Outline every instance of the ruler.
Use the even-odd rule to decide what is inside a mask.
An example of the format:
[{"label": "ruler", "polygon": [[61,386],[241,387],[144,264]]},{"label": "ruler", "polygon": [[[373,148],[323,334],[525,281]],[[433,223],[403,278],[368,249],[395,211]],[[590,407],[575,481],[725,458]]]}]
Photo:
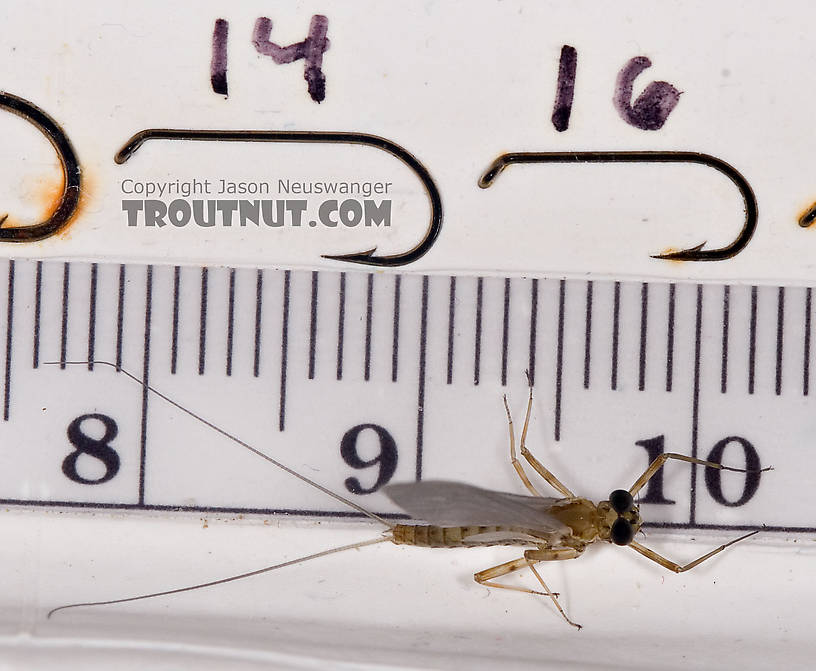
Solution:
[{"label": "ruler", "polygon": [[518,420],[524,408],[527,370],[534,384],[535,402],[529,446],[574,491],[598,498],[630,482],[659,451],[676,451],[736,465],[773,465],[776,470],[758,475],[708,473],[673,464],[643,492],[644,518],[657,527],[740,529],[762,524],[779,531],[814,531],[808,505],[775,506],[789,491],[811,492],[803,483],[815,421],[811,406],[812,288],[798,287],[393,274],[11,260],[2,262],[5,342],[0,497],[4,505],[64,508],[350,516],[352,512],[227,440],[119,372],[120,367],[196,413],[302,473],[380,513],[398,513],[378,491],[386,482],[446,477],[509,491],[521,491],[509,464],[502,394],[507,393]]}]

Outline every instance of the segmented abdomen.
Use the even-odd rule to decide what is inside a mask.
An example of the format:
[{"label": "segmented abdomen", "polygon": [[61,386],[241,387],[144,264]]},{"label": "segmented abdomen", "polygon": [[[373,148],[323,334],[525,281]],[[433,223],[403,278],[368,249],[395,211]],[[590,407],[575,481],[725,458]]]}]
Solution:
[{"label": "segmented abdomen", "polygon": [[433,548],[449,548],[517,544],[510,540],[484,541],[476,539],[470,542],[465,541],[469,537],[489,533],[498,532],[507,528],[496,526],[478,526],[446,527],[427,525],[396,525],[392,531],[394,543]]}]

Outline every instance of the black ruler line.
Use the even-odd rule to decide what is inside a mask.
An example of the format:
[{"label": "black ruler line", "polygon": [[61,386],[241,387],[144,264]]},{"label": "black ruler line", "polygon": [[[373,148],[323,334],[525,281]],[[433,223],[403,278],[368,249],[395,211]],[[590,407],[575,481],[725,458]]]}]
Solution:
[{"label": "black ruler line", "polygon": [[401,276],[396,274],[394,289],[392,344],[392,382],[396,382],[398,375],[399,347],[400,319]]},{"label": "black ruler line", "polygon": [[749,338],[749,358],[748,381],[748,393],[753,395],[755,386],[755,362],[756,358],[757,320],[758,301],[757,286],[751,286],[751,304],[750,315]]},{"label": "black ruler line", "polygon": [[39,365],[40,334],[41,316],[42,284],[42,273],[43,261],[38,261],[36,265],[35,286],[35,292],[34,301],[35,305],[34,318],[33,344],[32,367],[36,369]]},{"label": "black ruler line", "polygon": [[641,286],[641,309],[640,332],[639,362],[638,385],[638,391],[645,391],[646,364],[647,356],[648,311],[648,294],[649,286],[647,282],[643,282]]},{"label": "black ruler line", "polygon": [[312,271],[311,276],[310,318],[309,354],[308,367],[308,379],[312,380],[315,376],[316,358],[316,343],[318,316],[318,303],[319,281],[318,271]]},{"label": "black ruler line", "polygon": [[138,496],[139,506],[144,506],[145,502],[147,429],[148,415],[150,358],[152,309],[152,287],[153,265],[147,265],[146,272],[145,307],[142,382],[142,403],[140,449],[139,488]]},{"label": "black ruler line", "polygon": [[448,324],[447,361],[447,371],[446,382],[448,385],[452,384],[453,378],[453,370],[455,335],[455,316],[456,294],[456,276],[450,276],[449,293]]},{"label": "black ruler line", "polygon": [[95,352],[96,316],[97,296],[97,283],[98,267],[96,263],[91,263],[91,269],[89,295],[89,312],[88,335],[88,346],[87,357],[88,361],[87,366],[90,371],[94,370]]},{"label": "black ruler line", "polygon": [[176,374],[177,369],[178,349],[179,321],[180,299],[180,267],[175,265],[174,272],[173,297],[172,320],[171,351],[171,366],[170,370],[171,374]]},{"label": "black ruler line", "polygon": [[200,285],[201,289],[200,296],[200,313],[199,336],[199,353],[198,374],[203,375],[205,371],[206,353],[207,314],[208,310],[208,267],[202,267]]},{"label": "black ruler line", "polygon": [[592,326],[593,287],[593,280],[588,280],[586,286],[585,311],[584,366],[584,372],[583,385],[586,390],[590,387],[591,364],[591,348]]},{"label": "black ruler line", "polygon": [[263,289],[263,270],[258,268],[256,278],[256,291],[255,314],[254,345],[253,372],[254,377],[258,377],[260,370],[261,341],[262,331],[262,311]]},{"label": "black ruler line", "polygon": [[812,288],[808,287],[805,293],[805,309],[804,330],[803,363],[803,395],[807,396],[809,394],[810,372],[811,327],[812,301]]},{"label": "black ruler line", "polygon": [[686,523],[662,522],[648,522],[643,524],[643,527],[658,529],[724,530],[725,531],[751,531],[760,528],[763,532],[804,533],[813,533],[816,529],[809,527],[805,527],[758,524],[751,525],[745,524],[735,524],[731,525],[727,524],[696,523],[692,524]]},{"label": "black ruler line", "polygon": [[[703,304],[703,284],[697,284],[696,303],[694,359],[693,374],[692,409],[691,444],[691,457],[698,458],[699,405],[700,387],[701,359]],[[693,525],[696,521],[696,501],[697,467],[692,464],[691,471],[689,523]]]},{"label": "black ruler line", "polygon": [[8,297],[7,308],[6,341],[5,363],[4,406],[3,415],[4,421],[8,421],[10,414],[11,386],[12,353],[13,335],[14,299],[15,269],[15,262],[12,258],[9,262],[7,296]]},{"label": "black ruler line", "polygon": [[290,303],[290,293],[291,271],[286,270],[284,274],[284,280],[282,310],[281,353],[280,388],[279,411],[279,431],[284,431],[285,427],[286,394],[287,388],[288,348],[289,311]]},{"label": "black ruler line", "polygon": [[117,308],[116,354],[116,367],[117,371],[121,370],[122,362],[124,327],[125,294],[126,286],[126,268],[125,264],[120,264],[119,273],[118,301]]},{"label": "black ruler line", "polygon": [[[40,500],[12,499],[0,499],[0,505],[10,505],[64,508],[83,508],[105,510],[146,510],[166,512],[215,513],[233,513],[330,518],[365,518],[362,513],[351,511],[320,510],[289,508],[269,508],[210,506],[190,506],[167,504],[144,504],[108,503],[91,501]],[[670,522],[644,522],[643,528],[658,529],[709,530],[718,531],[749,531],[757,529],[757,524],[725,524]],[[762,531],[780,533],[816,533],[816,527],[800,526],[762,525]],[[388,519],[410,519],[407,515],[397,513],[375,512],[378,516]]]},{"label": "black ruler line", "polygon": [[67,358],[68,314],[69,316],[69,295],[70,273],[70,262],[65,262],[63,266],[62,308],[61,332],[60,349],[60,368],[65,370]]},{"label": "black ruler line", "polygon": [[481,339],[482,337],[482,316],[483,294],[483,278],[477,277],[476,296],[475,334],[474,351],[474,385],[478,385],[480,380]]},{"label": "black ruler line", "polygon": [[234,268],[230,268],[229,272],[228,303],[227,330],[226,355],[226,365],[225,372],[227,376],[231,376],[232,372],[233,354],[234,323],[235,307],[235,281],[236,272]]},{"label": "black ruler line", "polygon": [[782,387],[783,365],[784,331],[785,289],[781,285],[778,289],[777,306],[776,352],[776,362],[775,391],[776,395],[781,395]]},{"label": "black ruler line", "polygon": [[538,295],[538,278],[533,278],[531,282],[531,297],[529,341],[528,368],[529,384],[534,387],[535,382],[536,362],[537,340]]},{"label": "black ruler line", "polygon": [[508,276],[504,281],[503,319],[502,324],[502,342],[501,365],[501,385],[506,387],[507,381],[508,355],[509,343],[509,322],[510,314],[511,284],[510,279]]},{"label": "black ruler line", "polygon": [[341,272],[339,276],[339,299],[338,316],[337,339],[336,376],[336,380],[341,380],[343,373],[344,337],[345,315],[346,289],[346,277],[345,272]]},{"label": "black ruler line", "polygon": [[565,307],[566,287],[566,280],[560,279],[559,295],[557,342],[555,400],[554,427],[554,440],[559,442],[561,434],[562,393],[564,341]]},{"label": "black ruler line", "polygon": [[673,385],[674,359],[675,331],[676,288],[676,284],[670,283],[668,290],[667,327],[666,368],[666,391],[671,393]]},{"label": "black ruler line", "polygon": [[[21,505],[43,507],[84,508],[106,510],[144,510],[170,512],[229,513],[239,513],[265,515],[278,515],[308,517],[335,518],[366,518],[362,513],[351,511],[337,511],[285,508],[267,508],[212,506],[190,506],[167,504],[143,504],[111,503],[88,501],[0,499],[0,505]],[[408,515],[397,513],[384,513],[376,512],[378,516],[388,519],[410,519]]]},{"label": "black ruler line", "polygon": [[730,285],[725,285],[723,289],[723,304],[722,327],[721,360],[721,393],[725,394],[727,390],[728,360],[729,352],[729,337],[730,315]]},{"label": "black ruler line", "polygon": [[422,282],[422,291],[420,325],[419,358],[417,414],[417,445],[415,477],[418,482],[422,477],[422,470],[424,439],[425,382],[426,374],[426,358],[428,323],[429,283],[429,277],[424,274]]},{"label": "black ruler line", "polygon": [[364,380],[368,382],[370,378],[371,364],[372,327],[373,317],[373,289],[374,277],[373,273],[369,273],[367,279],[366,310],[364,353]]},{"label": "black ruler line", "polygon": [[620,314],[620,281],[615,281],[614,285],[613,316],[611,366],[610,386],[612,390],[617,390],[618,368],[619,342]]}]

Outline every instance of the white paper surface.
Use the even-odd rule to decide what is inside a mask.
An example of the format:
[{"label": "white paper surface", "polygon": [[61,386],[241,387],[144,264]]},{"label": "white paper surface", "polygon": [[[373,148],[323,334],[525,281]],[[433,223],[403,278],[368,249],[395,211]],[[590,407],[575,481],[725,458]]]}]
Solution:
[{"label": "white paper surface", "polygon": [[[427,169],[440,195],[443,215],[439,236],[405,272],[585,278],[807,285],[813,280],[812,231],[797,224],[816,198],[810,141],[816,92],[809,84],[815,57],[810,4],[674,2],[661,5],[533,2],[245,2],[238,5],[100,2],[5,4],[0,10],[3,65],[0,89],[35,104],[59,124],[77,152],[83,181],[80,207],[62,233],[35,243],[0,243],[3,257],[156,263],[158,278],[164,264],[350,270],[359,268],[321,257],[377,248],[377,254],[406,254],[426,236],[434,207],[416,172],[388,152],[358,144],[149,140],[121,165],[113,158],[133,134],[148,128],[335,132],[383,136],[408,152]],[[254,518],[203,521],[194,516],[8,508],[2,512],[0,654],[10,665],[43,668],[71,665],[235,668],[457,668],[588,668],[796,668],[811,660],[812,536],[780,533],[754,538],[689,574],[674,576],[623,548],[595,548],[579,561],[544,565],[545,577],[584,630],[574,633],[545,601],[475,586],[472,573],[518,556],[513,549],[432,551],[379,545],[209,591],[45,618],[48,608],[77,601],[112,598],[218,578],[379,534],[370,526]],[[239,225],[149,225],[137,215],[130,226],[124,200],[141,201],[148,184],[181,192],[152,198],[169,207],[195,179],[212,185],[199,200],[281,200],[281,183],[361,184],[353,202],[390,200],[391,226],[328,226],[318,218],[324,195],[285,195],[308,203],[300,226]],[[0,109],[0,214],[15,226],[47,219],[61,192],[60,166],[43,134],[25,120]],[[808,407],[802,398],[789,407],[768,388],[738,407],[769,446],[777,423],[788,424],[751,515],[779,524],[803,513],[799,492],[814,489],[794,450],[808,450]],[[631,163],[511,165],[485,190],[477,182],[494,160],[506,152],[625,152],[701,152],[727,162],[749,182],[760,211],[752,238],[735,257],[713,262],[666,261],[651,256],[704,243],[704,251],[724,247],[736,240],[746,218],[741,193],[725,175],[701,164]],[[487,393],[464,393],[480,421],[467,428],[468,416],[435,417],[438,434],[449,424],[452,441],[477,432],[487,463],[462,458],[454,476],[508,489],[514,477],[506,461],[500,384]],[[273,20],[271,39],[284,46],[304,39],[313,15],[327,16],[330,47],[323,55],[326,97],[317,104],[306,89],[303,59],[279,66],[253,46],[253,29],[260,16]],[[618,74],[631,59],[646,56],[653,64],[634,80],[634,99],[653,81],[671,82],[681,95],[659,131],[628,124],[613,102]],[[630,479],[628,464],[573,461],[556,451],[557,464],[591,495],[605,496],[606,475]],[[650,533],[654,546],[672,558],[691,559],[732,537],[718,532]],[[563,45],[578,53],[570,127],[558,133],[551,120]],[[585,407],[586,431],[598,415],[616,419],[598,428],[611,443],[632,421],[657,420],[646,395],[631,417],[632,406]],[[215,20],[228,20],[228,96],[213,91],[211,72]],[[9,466],[1,478],[24,498],[70,497],[71,489],[21,482]],[[773,378],[773,316],[761,311],[759,374]],[[383,383],[379,397],[346,396],[335,414],[352,406],[399,411]],[[713,399],[702,450],[733,429],[715,418],[717,405],[734,403]],[[64,457],[53,426],[44,423],[30,434]],[[223,181],[254,185],[270,193],[218,194]],[[511,363],[511,388],[517,401],[523,393],[522,360]],[[33,468],[52,466],[50,452],[25,453]],[[160,472],[173,487],[174,453],[164,453]],[[230,388],[224,420],[249,392]],[[41,394],[55,410],[64,389],[54,384]],[[44,335],[43,351],[59,351],[57,326]],[[235,503],[234,494],[201,488],[221,505]],[[176,482],[180,491],[200,487],[201,479],[185,474]],[[196,428],[190,444],[213,448],[205,431]],[[450,463],[430,456],[429,471],[450,473]],[[740,523],[739,514],[717,509],[714,521]],[[583,338],[577,322],[567,324],[567,342]],[[102,386],[100,402],[124,403]],[[470,454],[471,444],[459,441],[451,454]],[[291,299],[303,307],[309,298],[302,287]],[[720,334],[707,331],[704,346],[713,348]],[[124,436],[139,420],[130,416],[121,426]],[[316,414],[313,432],[329,431]]]}]

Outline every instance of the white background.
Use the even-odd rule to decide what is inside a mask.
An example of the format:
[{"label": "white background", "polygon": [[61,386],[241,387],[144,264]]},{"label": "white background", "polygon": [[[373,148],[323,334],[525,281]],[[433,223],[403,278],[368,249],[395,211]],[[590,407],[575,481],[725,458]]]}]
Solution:
[{"label": "white background", "polygon": [[[157,3],[7,4],[1,9],[3,71],[0,88],[37,103],[66,129],[81,160],[86,188],[80,213],[63,236],[34,244],[9,247],[8,255],[117,261],[340,269],[318,255],[377,245],[394,252],[421,236],[427,221],[424,197],[406,177],[406,208],[414,214],[383,238],[354,237],[217,230],[211,235],[126,228],[117,183],[130,170],[160,179],[215,161],[237,176],[251,175],[268,151],[270,163],[301,156],[298,173],[368,169],[363,150],[349,149],[324,158],[282,147],[145,145],[124,168],[111,159],[132,132],[151,127],[358,131],[382,135],[405,147],[428,167],[442,194],[446,217],[438,243],[409,271],[717,280],[806,284],[812,280],[811,235],[796,220],[815,198],[809,129],[816,95],[810,81],[814,52],[811,6],[793,2],[772,11],[763,3],[677,3],[648,7],[635,3],[426,3],[246,2],[232,8],[209,1],[188,6]],[[713,668],[798,666],[811,656],[812,538],[780,534],[753,540],[687,575],[670,575],[624,549],[605,547],[575,562],[545,567],[545,576],[585,631],[574,632],[537,599],[474,586],[471,573],[515,556],[514,550],[427,551],[382,545],[215,590],[114,608],[63,613],[45,622],[47,608],[78,600],[110,598],[216,578],[378,534],[370,526],[249,519],[200,520],[194,515],[137,515],[9,509],[0,518],[4,533],[2,639],[7,657],[21,664],[108,663],[118,655],[167,668],[180,659],[310,669],[309,657],[397,667],[524,665]],[[521,151],[675,150],[708,152],[730,162],[750,180],[760,204],[759,228],[748,248],[734,259],[716,263],[673,263],[651,259],[649,254],[706,241],[714,248],[732,240],[741,226],[741,203],[727,180],[702,168],[580,167],[562,171],[545,166],[512,167],[487,191],[475,186],[480,174],[500,152]],[[30,125],[7,113],[1,117],[0,207],[23,224],[46,215],[58,171],[49,146]],[[794,422],[778,449],[776,492],[752,518],[775,520],[804,509],[795,491],[813,491],[795,450],[807,448],[807,408],[764,397],[739,407],[771,443],[777,425]],[[469,444],[455,442],[470,481],[510,488],[514,479],[504,458],[504,425],[497,403],[503,390],[495,382],[478,398],[463,393],[452,410],[477,400],[476,420],[454,413],[449,425],[438,419],[437,434],[479,435],[489,462],[467,460]],[[302,62],[280,67],[257,55],[249,39],[256,17],[273,18],[272,39],[284,44],[301,40],[313,13],[327,14],[332,45],[323,60],[329,94],[320,106],[306,96]],[[644,132],[624,124],[611,104],[616,74],[627,60],[643,54],[655,64],[636,81],[636,95],[649,80],[668,80],[684,93],[661,132]],[[561,45],[578,49],[578,75],[570,129],[560,135],[549,124]],[[575,461],[556,451],[556,461],[569,483],[603,496],[606,476],[630,478],[629,463],[599,470],[596,458]],[[216,96],[208,86],[212,21],[229,19],[230,97]],[[669,557],[691,559],[728,538],[719,533],[649,536]],[[586,410],[589,417],[616,416],[617,424],[596,423],[597,435],[624,444],[628,407],[604,409],[604,403]],[[646,397],[636,416],[658,416]],[[435,473],[449,472],[447,463],[429,461]],[[536,417],[544,436],[548,412]],[[701,434],[706,447],[720,436]]]}]

